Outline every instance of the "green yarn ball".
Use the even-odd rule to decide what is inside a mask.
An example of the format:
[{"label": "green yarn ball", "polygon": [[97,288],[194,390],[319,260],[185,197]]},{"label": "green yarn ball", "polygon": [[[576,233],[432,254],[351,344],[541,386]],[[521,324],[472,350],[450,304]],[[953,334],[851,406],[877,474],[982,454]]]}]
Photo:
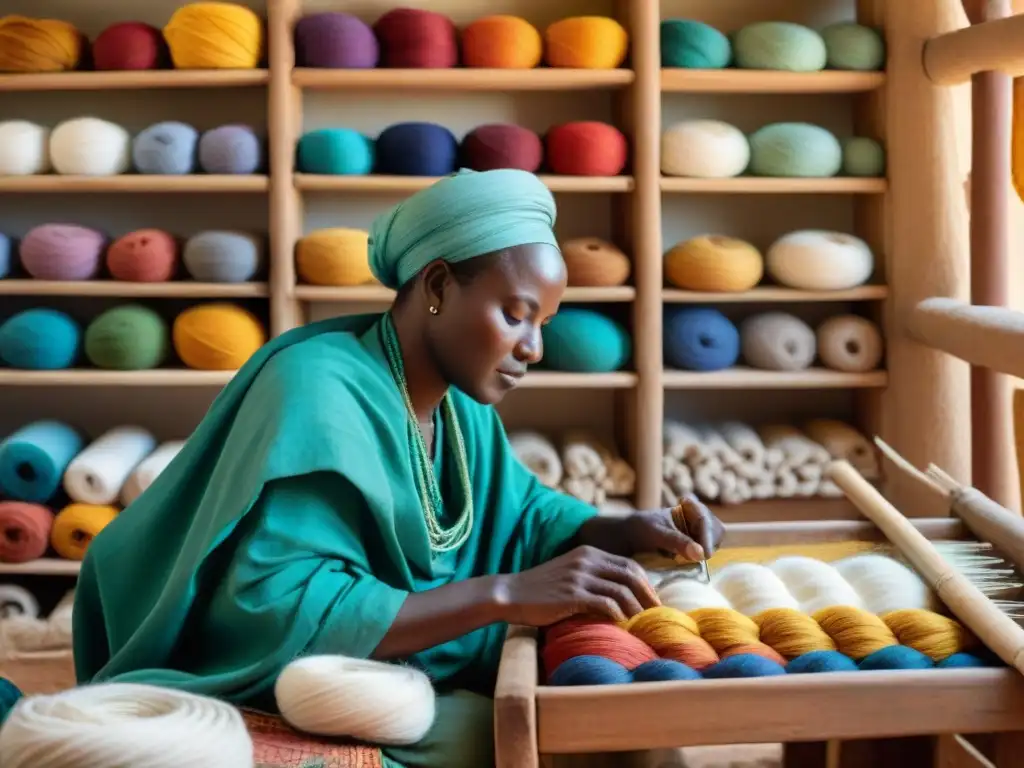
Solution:
[{"label": "green yarn ball", "polygon": [[736,66],[745,69],[772,70],[798,72],[812,72],[824,70],[827,60],[825,41],[816,31],[800,24],[768,21],[750,24],[737,31],[732,42]]},{"label": "green yarn ball", "polygon": [[816,125],[795,122],[791,123],[777,123],[764,126],[749,137],[751,157],[748,169],[751,175],[769,177],[795,177],[814,178],[831,177],[838,174],[843,164],[843,152],[840,143],[832,133]]},{"label": "green yarn ball", "polygon": [[85,331],[84,343],[86,358],[97,368],[116,370],[143,370],[157,368],[166,360],[170,347],[170,335],[167,322],[152,309],[139,305],[126,305],[105,311],[92,321]]},{"label": "green yarn ball", "polygon": [[844,175],[856,177],[884,177],[886,162],[884,149],[878,141],[865,137],[853,137],[842,141],[842,170]]},{"label": "green yarn ball", "polygon": [[870,71],[880,70],[884,66],[886,54],[884,39],[876,29],[852,22],[842,22],[827,26],[820,31],[827,51],[827,64],[829,68],[839,70]]},{"label": "green yarn ball", "polygon": [[618,370],[626,364],[631,354],[631,338],[621,325],[604,315],[590,310],[569,308],[558,312],[542,330],[544,349],[543,367],[553,370],[584,373],[604,373]]},{"label": "green yarn ball", "polygon": [[298,141],[296,162],[298,172],[327,175],[367,175],[372,173],[375,163],[375,143],[371,138],[351,129],[330,128],[312,131],[303,135]]},{"label": "green yarn ball", "polygon": [[727,36],[712,26],[699,21],[684,19],[669,19],[661,22],[660,33],[661,67],[670,67],[698,69],[720,69],[729,66],[732,58],[732,46]]}]

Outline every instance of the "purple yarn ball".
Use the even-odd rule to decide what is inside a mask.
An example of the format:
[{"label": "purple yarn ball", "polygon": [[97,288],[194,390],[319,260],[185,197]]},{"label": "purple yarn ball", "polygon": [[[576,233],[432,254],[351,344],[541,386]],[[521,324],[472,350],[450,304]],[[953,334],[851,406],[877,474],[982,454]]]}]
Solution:
[{"label": "purple yarn ball", "polygon": [[251,127],[233,124],[221,126],[205,132],[199,140],[198,151],[198,162],[202,171],[208,174],[221,174],[244,175],[256,173],[261,165],[262,155],[260,141]]},{"label": "purple yarn ball", "polygon": [[22,239],[19,250],[21,263],[25,271],[34,279],[65,281],[87,280],[96,276],[100,268],[107,238],[99,231],[82,226],[66,224],[45,224],[32,229]]},{"label": "purple yarn ball", "polygon": [[324,12],[308,15],[299,20],[295,26],[296,66],[319,68],[350,69],[370,69],[377,66],[379,59],[379,45],[371,27],[353,15],[335,12]]}]

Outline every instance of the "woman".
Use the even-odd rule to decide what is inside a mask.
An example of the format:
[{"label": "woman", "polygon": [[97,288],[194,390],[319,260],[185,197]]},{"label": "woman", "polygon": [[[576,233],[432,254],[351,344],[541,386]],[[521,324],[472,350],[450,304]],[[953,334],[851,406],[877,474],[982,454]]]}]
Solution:
[{"label": "woman", "polygon": [[723,526],[699,503],[688,504],[688,537],[674,527],[668,510],[643,511],[624,519],[601,518],[586,504],[542,486],[514,456],[493,407],[542,356],[541,326],[557,311],[567,276],[554,235],[555,205],[548,189],[531,173],[503,170],[458,173],[415,195],[375,222],[370,235],[370,262],[377,279],[399,292],[389,313],[323,321],[285,333],[257,352],[219,396],[179,456],[144,494],[92,542],[81,571],[74,614],[75,662],[80,682],[133,681],[181,688],[274,712],[273,684],[281,668],[297,655],[326,653],[409,662],[428,672],[439,690],[438,717],[430,735],[412,748],[385,750],[390,765],[481,768],[493,762],[491,696],[506,623],[543,626],[581,612],[622,620],[658,602],[632,554],[663,549],[695,560],[713,552]]}]

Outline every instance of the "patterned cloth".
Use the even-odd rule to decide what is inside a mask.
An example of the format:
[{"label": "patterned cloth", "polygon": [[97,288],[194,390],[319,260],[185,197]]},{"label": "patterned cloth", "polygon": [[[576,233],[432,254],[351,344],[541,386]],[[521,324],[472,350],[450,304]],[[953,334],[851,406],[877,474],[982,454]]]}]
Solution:
[{"label": "patterned cloth", "polygon": [[379,748],[335,741],[303,734],[293,729],[278,717],[252,711],[244,710],[242,714],[254,744],[255,762],[256,768],[383,768],[383,758]]}]

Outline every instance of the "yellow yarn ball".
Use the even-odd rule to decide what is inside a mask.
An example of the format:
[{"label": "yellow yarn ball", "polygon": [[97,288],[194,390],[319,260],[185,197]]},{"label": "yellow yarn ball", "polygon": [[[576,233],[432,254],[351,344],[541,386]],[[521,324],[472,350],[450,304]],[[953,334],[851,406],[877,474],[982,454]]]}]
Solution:
[{"label": "yellow yarn ball", "polygon": [[714,292],[741,292],[751,289],[759,283],[764,273],[763,255],[751,244],[739,239],[715,235],[695,237],[678,244],[668,251],[664,260],[665,281],[676,287],[687,290]]},{"label": "yellow yarn ball", "polygon": [[612,18],[597,16],[580,16],[563,19],[550,25],[545,32],[545,62],[552,67],[599,69],[613,69],[621,66],[626,57],[628,45],[628,34],[625,28]]},{"label": "yellow yarn ball", "polygon": [[78,66],[82,54],[83,40],[81,33],[72,25],[64,21],[48,19],[36,19],[15,15],[0,17],[0,72],[31,73],[58,72],[72,70]]},{"label": "yellow yarn ball", "polygon": [[267,340],[266,332],[262,324],[252,313],[237,305],[221,303],[212,303],[191,308],[179,314],[173,323],[172,340],[176,353],[185,365],[193,369],[227,371],[239,369]]},{"label": "yellow yarn ball", "polygon": [[329,228],[315,231],[300,239],[296,247],[296,269],[303,282],[314,285],[329,286],[356,286],[375,281],[369,266],[368,251],[368,232],[356,229],[338,228]]},{"label": "yellow yarn ball", "polygon": [[50,536],[50,544],[59,556],[71,560],[83,560],[90,542],[111,522],[115,519],[119,511],[115,506],[80,503],[72,503],[61,510],[55,517]]},{"label": "yellow yarn ball", "polygon": [[253,69],[259,65],[263,53],[264,31],[262,20],[252,9],[234,3],[216,2],[197,2],[183,6],[174,12],[163,31],[175,67],[179,69]]}]

